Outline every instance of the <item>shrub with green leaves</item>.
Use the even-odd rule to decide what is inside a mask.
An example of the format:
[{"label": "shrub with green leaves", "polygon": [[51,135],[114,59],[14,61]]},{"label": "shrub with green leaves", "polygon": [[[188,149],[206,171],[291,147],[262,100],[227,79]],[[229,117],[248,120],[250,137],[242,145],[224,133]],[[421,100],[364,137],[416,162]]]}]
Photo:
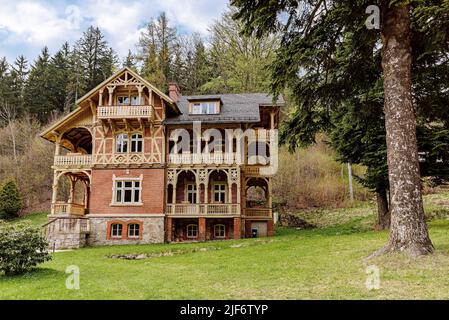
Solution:
[{"label": "shrub with green leaves", "polygon": [[17,185],[14,180],[8,178],[3,184],[0,190],[0,218],[8,218],[12,217],[17,216],[20,211],[23,207],[23,203],[21,195]]},{"label": "shrub with green leaves", "polygon": [[4,272],[5,275],[12,275],[21,274],[31,270],[39,264],[52,259],[48,252],[48,244],[41,232],[39,228],[34,227],[28,223],[24,222],[16,223],[9,223],[0,221],[0,272]]}]

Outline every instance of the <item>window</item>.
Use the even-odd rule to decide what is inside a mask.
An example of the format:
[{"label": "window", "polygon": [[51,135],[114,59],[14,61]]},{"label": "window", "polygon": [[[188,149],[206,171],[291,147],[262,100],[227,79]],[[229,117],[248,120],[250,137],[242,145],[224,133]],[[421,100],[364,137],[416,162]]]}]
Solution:
[{"label": "window", "polygon": [[117,99],[117,103],[119,106],[128,105],[129,105],[129,97],[127,96],[118,96]]},{"label": "window", "polygon": [[129,224],[128,227],[128,237],[131,238],[138,238],[140,234],[140,225],[138,224]]},{"label": "window", "polygon": [[214,226],[214,237],[217,238],[225,238],[225,225],[221,224],[218,224]]},{"label": "window", "polygon": [[226,185],[224,184],[214,184],[214,202],[226,203],[225,202],[226,194]]},{"label": "window", "polygon": [[198,228],[196,224],[190,224],[188,225],[187,226],[187,238],[196,238],[198,233]]},{"label": "window", "polygon": [[197,189],[197,188],[196,184],[187,184],[187,198],[188,202],[192,204],[196,203]]},{"label": "window", "polygon": [[198,102],[192,103],[191,108],[191,114],[215,114],[219,113],[219,102],[217,101],[212,101],[210,102]]},{"label": "window", "polygon": [[141,188],[140,181],[128,181],[123,180],[119,181],[115,181],[115,203],[122,203],[126,204],[141,203],[140,198]]},{"label": "window", "polygon": [[131,104],[132,106],[136,106],[139,105],[138,97],[136,96],[131,96]]},{"label": "window", "polygon": [[128,149],[127,147],[128,145],[128,135],[123,133],[124,134],[118,134],[116,137],[116,152],[119,153],[126,153]]},{"label": "window", "polygon": [[142,152],[143,140],[142,135],[140,134],[133,134],[131,137],[131,152],[134,153]]},{"label": "window", "polygon": [[111,225],[111,230],[110,228],[111,235],[110,233],[111,238],[121,238],[122,236],[122,231],[123,227],[122,224],[116,223]]},{"label": "window", "polygon": [[126,133],[122,133],[117,135],[116,136],[116,152],[119,153],[127,153],[128,151],[132,153],[139,153],[143,151],[143,138],[142,134],[138,133],[135,133],[130,136]]}]

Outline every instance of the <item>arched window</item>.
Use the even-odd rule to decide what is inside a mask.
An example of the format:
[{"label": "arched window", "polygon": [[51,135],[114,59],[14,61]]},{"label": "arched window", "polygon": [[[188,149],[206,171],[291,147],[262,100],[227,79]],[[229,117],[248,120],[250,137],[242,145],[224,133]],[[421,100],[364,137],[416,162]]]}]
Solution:
[{"label": "arched window", "polygon": [[138,238],[140,235],[140,226],[139,224],[135,224],[133,223],[128,225],[128,237],[131,238]]},{"label": "arched window", "polygon": [[110,234],[111,238],[121,238],[122,236],[123,225],[119,223],[115,223],[111,225]]},{"label": "arched window", "polygon": [[134,153],[142,152],[143,142],[143,138],[141,134],[137,133],[131,135],[131,152]]},{"label": "arched window", "polygon": [[221,224],[216,224],[214,227],[214,237],[217,238],[225,238],[225,225]]},{"label": "arched window", "polygon": [[128,150],[128,135],[125,133],[121,133],[123,134],[118,134],[116,137],[116,152],[119,153],[126,153]]},{"label": "arched window", "polygon": [[196,238],[198,234],[198,226],[195,224],[190,224],[188,225],[187,226],[187,238]]}]

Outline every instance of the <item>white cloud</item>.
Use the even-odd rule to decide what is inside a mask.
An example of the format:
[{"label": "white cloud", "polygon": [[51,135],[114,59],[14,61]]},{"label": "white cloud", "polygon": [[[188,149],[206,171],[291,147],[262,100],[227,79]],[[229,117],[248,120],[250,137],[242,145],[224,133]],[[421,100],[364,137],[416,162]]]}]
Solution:
[{"label": "white cloud", "polygon": [[72,43],[81,36],[82,32],[91,24],[98,26],[104,33],[111,46],[123,57],[129,49],[134,50],[139,36],[139,28],[151,19],[156,17],[164,10],[172,23],[181,31],[186,33],[197,32],[205,34],[209,25],[218,18],[227,5],[227,0],[143,0],[137,1],[115,0],[103,0],[91,1],[83,0],[47,1],[38,1],[20,0],[16,1],[0,0],[0,56],[6,55],[9,61],[13,60],[16,56],[23,53],[28,55],[29,60],[33,60],[43,46],[48,45],[52,52],[58,49],[65,40]]}]

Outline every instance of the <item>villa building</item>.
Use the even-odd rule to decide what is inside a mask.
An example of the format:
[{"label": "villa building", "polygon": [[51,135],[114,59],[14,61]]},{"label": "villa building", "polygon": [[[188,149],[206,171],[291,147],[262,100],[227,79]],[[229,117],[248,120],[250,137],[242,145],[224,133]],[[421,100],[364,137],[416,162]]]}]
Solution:
[{"label": "villa building", "polygon": [[237,94],[182,96],[176,84],[170,84],[168,96],[129,68],[124,68],[79,99],[75,110],[47,129],[41,136],[55,144],[53,192],[51,210],[46,228],[47,239],[54,248],[71,248],[89,245],[152,243],[183,241],[199,241],[271,235],[273,231],[272,178],[277,168],[277,130],[279,119],[279,107],[283,105],[282,99],[273,104],[273,98],[265,94]]}]

